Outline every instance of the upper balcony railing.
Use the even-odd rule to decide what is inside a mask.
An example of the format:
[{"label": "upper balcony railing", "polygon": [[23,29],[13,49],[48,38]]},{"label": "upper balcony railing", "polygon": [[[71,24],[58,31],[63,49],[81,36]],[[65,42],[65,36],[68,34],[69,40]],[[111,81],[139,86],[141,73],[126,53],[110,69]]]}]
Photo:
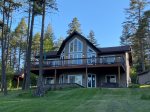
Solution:
[{"label": "upper balcony railing", "polygon": [[[120,64],[125,65],[125,62],[123,57],[121,56],[110,56],[106,57],[97,57],[87,58],[83,58],[67,59],[61,59],[45,60],[43,62],[43,66],[46,67],[58,67],[71,66],[86,65],[98,65],[102,64],[100,65],[105,64],[103,65],[111,64],[115,64],[119,63]],[[33,67],[38,67],[39,65],[39,61],[31,61],[32,68]]]}]

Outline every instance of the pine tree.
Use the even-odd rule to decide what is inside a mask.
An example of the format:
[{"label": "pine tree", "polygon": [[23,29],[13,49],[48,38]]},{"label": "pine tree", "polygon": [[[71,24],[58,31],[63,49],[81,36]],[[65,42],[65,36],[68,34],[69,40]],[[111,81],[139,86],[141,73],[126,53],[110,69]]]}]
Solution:
[{"label": "pine tree", "polygon": [[98,46],[100,45],[98,43],[97,45],[97,40],[95,39],[95,35],[93,30],[91,30],[88,36],[87,37],[87,38],[91,43],[97,47]]},{"label": "pine tree", "polygon": [[72,33],[74,31],[78,31],[76,32],[82,33],[80,27],[81,25],[78,20],[76,16],[75,18],[73,18],[72,22],[68,25],[69,29],[67,32],[68,35]]},{"label": "pine tree", "polygon": [[131,34],[130,29],[130,24],[126,23],[123,24],[123,29],[122,34],[120,38],[120,44],[123,45],[131,45],[130,38]]},{"label": "pine tree", "polygon": [[58,38],[55,44],[55,49],[54,50],[58,51],[64,39],[65,38],[62,37]]},{"label": "pine tree", "polygon": [[45,35],[44,38],[44,47],[43,45],[44,49],[43,47],[45,53],[46,52],[47,52],[54,49],[54,34],[52,30],[52,28],[50,24],[48,24],[47,28],[44,35]]},{"label": "pine tree", "polygon": [[24,60],[26,58],[22,56],[25,56],[26,45],[27,43],[26,42],[27,30],[27,26],[24,18],[22,18],[20,23],[18,25],[15,30],[15,34],[18,39],[17,40],[18,54],[18,72],[20,70],[20,66],[21,58]]},{"label": "pine tree", "polygon": [[41,0],[40,5],[41,3],[42,13],[42,24],[41,31],[40,46],[40,52],[39,67],[39,76],[37,82],[37,88],[35,92],[35,96],[43,96],[45,91],[44,92],[44,88],[43,85],[44,87],[43,82],[43,47],[44,33],[45,19],[45,13],[47,8],[50,9],[55,9],[56,10],[57,9],[55,0],[49,0],[51,1],[45,0]]},{"label": "pine tree", "polygon": [[11,0],[12,1],[8,0],[2,0],[4,1],[0,1],[0,9],[2,12],[2,24],[3,22],[2,31],[2,36],[1,40],[2,52],[1,51],[2,55],[1,53],[2,59],[2,70],[1,85],[2,83],[1,87],[1,91],[3,91],[5,96],[6,94],[7,96],[7,87],[6,76],[6,72],[8,61],[9,50],[10,40],[11,29],[12,19],[12,12],[18,8],[21,4],[16,2],[17,1]]},{"label": "pine tree", "polygon": [[32,58],[34,59],[35,56],[39,55],[40,43],[40,33],[38,32],[34,35],[32,45]]},{"label": "pine tree", "polygon": [[141,26],[143,14],[144,14],[144,10],[147,4],[148,4],[147,0],[130,0],[130,5],[128,9],[126,9],[126,13],[127,17],[125,23],[129,27],[127,36],[125,36],[124,33],[121,39],[126,40],[128,39],[130,42],[132,46],[132,48],[134,59],[133,57],[134,61],[134,65],[136,66],[138,72],[139,71],[144,71],[145,69],[145,48],[144,50],[145,46],[145,38],[143,30]]}]

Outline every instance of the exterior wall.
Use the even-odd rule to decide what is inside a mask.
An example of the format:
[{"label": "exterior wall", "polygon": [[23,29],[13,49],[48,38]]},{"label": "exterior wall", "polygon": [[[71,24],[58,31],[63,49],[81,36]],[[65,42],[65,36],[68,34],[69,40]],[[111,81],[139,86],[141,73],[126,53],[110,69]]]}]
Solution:
[{"label": "exterior wall", "polygon": [[[103,83],[106,83],[106,75],[116,75],[116,83],[118,84],[119,83],[118,74],[116,73],[104,73],[100,74],[96,73],[93,73],[89,71],[87,72],[91,74],[96,74],[96,87],[100,87],[103,86]],[[80,71],[82,72],[65,72],[62,74],[60,74],[64,76],[64,83],[68,83],[68,75],[82,75],[82,86],[87,87],[87,81],[86,72],[84,71]],[[120,76],[120,87],[127,87],[126,80],[126,74],[124,73],[123,72]],[[60,75],[57,75],[57,80],[56,78],[57,82],[58,84],[59,82]]]},{"label": "exterior wall", "polygon": [[[97,87],[100,87],[104,85],[105,82],[106,84],[106,76],[109,75],[115,75],[116,77],[116,83],[119,84],[118,74],[116,73],[117,74],[111,73],[107,74],[97,74]],[[126,77],[125,73],[122,73],[120,76],[120,86],[118,87],[127,87],[126,81]]]},{"label": "exterior wall", "polygon": [[148,72],[144,74],[138,76],[139,82],[139,84],[144,84],[148,82],[150,83],[150,72]]},{"label": "exterior wall", "polygon": [[122,73],[120,79],[120,87],[127,87],[126,74],[127,73]]}]

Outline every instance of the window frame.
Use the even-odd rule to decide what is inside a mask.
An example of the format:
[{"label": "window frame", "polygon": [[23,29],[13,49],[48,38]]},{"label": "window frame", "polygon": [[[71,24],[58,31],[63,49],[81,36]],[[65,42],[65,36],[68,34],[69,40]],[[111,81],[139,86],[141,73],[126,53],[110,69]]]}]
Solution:
[{"label": "window frame", "polygon": [[68,75],[68,83],[72,83],[70,81],[70,77],[75,77],[75,82],[74,83],[80,84],[76,82],[76,77],[79,76],[80,76],[81,80],[80,78],[81,84],[79,85],[83,85],[83,75],[81,74],[76,74],[72,75]]},{"label": "window frame", "polygon": [[[77,38],[74,38],[69,44],[69,53],[82,52],[83,52],[83,42]],[[79,49],[79,43],[81,45],[81,49]],[[71,52],[71,44],[73,44],[72,47],[73,47]],[[76,46],[76,51],[75,52],[75,48]],[[75,42],[76,42],[76,43],[75,44]],[[76,45],[76,44],[77,44],[78,45]]]},{"label": "window frame", "polygon": [[[110,83],[118,83],[117,82],[117,76],[116,75],[106,75],[105,78],[105,82],[108,83],[107,81],[107,77],[110,77]],[[115,81],[113,82],[111,82],[111,77],[113,76],[115,79]]]}]

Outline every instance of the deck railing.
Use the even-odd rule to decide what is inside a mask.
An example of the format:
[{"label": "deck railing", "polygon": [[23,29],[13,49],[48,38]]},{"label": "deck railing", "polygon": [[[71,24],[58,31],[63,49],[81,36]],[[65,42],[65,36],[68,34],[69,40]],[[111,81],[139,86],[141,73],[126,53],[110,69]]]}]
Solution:
[{"label": "deck railing", "polygon": [[[82,58],[66,59],[58,59],[44,60],[43,62],[43,66],[46,67],[56,67],[71,66],[86,65],[96,65],[105,64],[103,65],[110,64],[115,64],[119,63],[123,65],[125,64],[124,57],[120,56],[109,56],[107,57],[98,57],[86,58]],[[31,65],[32,67],[39,66],[39,61],[31,61]]]}]

